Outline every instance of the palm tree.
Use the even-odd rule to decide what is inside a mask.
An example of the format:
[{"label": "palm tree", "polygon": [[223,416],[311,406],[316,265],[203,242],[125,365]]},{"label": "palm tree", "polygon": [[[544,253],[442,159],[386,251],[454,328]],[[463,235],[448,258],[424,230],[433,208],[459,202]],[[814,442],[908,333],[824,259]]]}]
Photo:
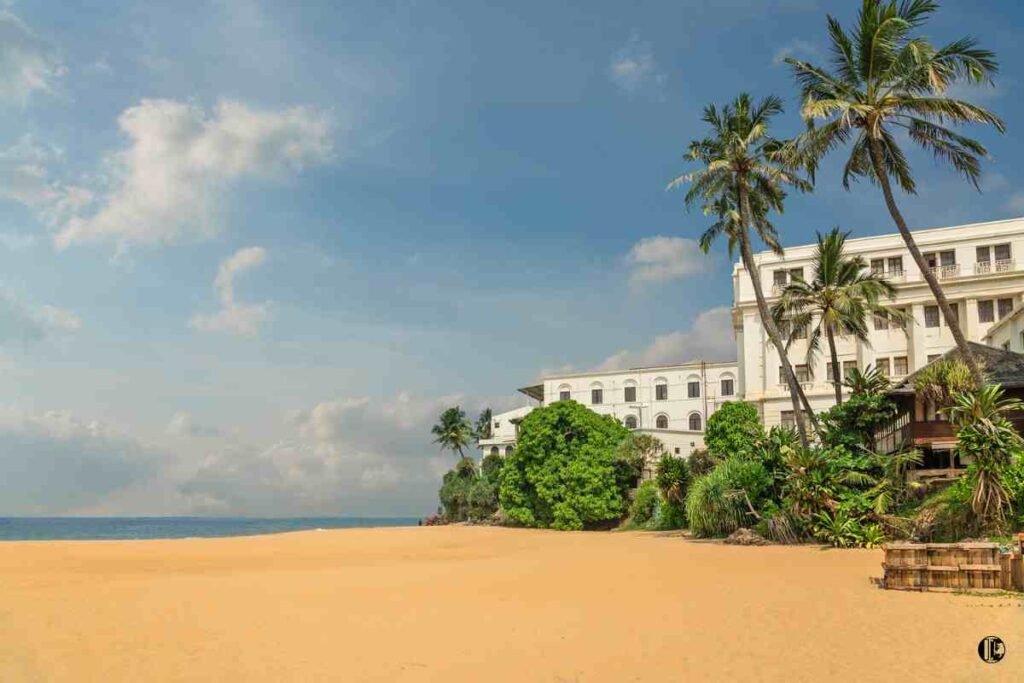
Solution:
[{"label": "palm tree", "polygon": [[[763,291],[759,268],[753,258],[751,231],[777,253],[781,253],[774,228],[767,219],[770,210],[782,213],[786,185],[807,192],[811,185],[779,162],[783,143],[770,136],[768,129],[771,118],[782,111],[781,101],[773,95],[755,104],[745,92],[719,111],[713,104],[705,107],[702,119],[712,128],[712,136],[691,142],[685,159],[701,164],[701,169],[678,176],[669,184],[669,188],[691,184],[684,201],[689,209],[699,203],[706,214],[714,214],[719,219],[701,236],[700,245],[706,253],[717,235],[728,235],[730,250],[737,245],[744,265],[751,280],[761,321],[778,353],[786,382],[789,387],[799,436],[805,446],[808,442],[803,407],[809,407],[788,357],[779,331],[770,313]],[[813,412],[808,409],[807,413],[817,429]]]},{"label": "palm tree", "polygon": [[433,442],[440,445],[442,449],[447,449],[459,455],[460,460],[464,457],[463,449],[467,447],[472,437],[472,428],[463,411],[458,406],[446,409],[440,416],[438,424],[432,426],[431,433],[436,437]]},{"label": "palm tree", "polygon": [[850,389],[852,395],[877,396],[888,390],[890,383],[889,379],[878,367],[870,366],[863,371],[853,368],[845,378],[843,384]]},{"label": "palm tree", "polygon": [[490,439],[492,435],[492,410],[486,407],[480,414],[473,431],[473,436],[479,448],[479,441],[485,439]]},{"label": "palm tree", "polygon": [[837,354],[835,337],[849,335],[869,346],[867,319],[869,315],[882,315],[904,320],[905,314],[878,303],[883,296],[892,299],[896,289],[881,276],[867,270],[867,264],[861,255],[850,257],[845,254],[845,242],[849,234],[835,228],[825,235],[818,233],[811,281],[795,280],[784,288],[779,300],[772,308],[777,323],[787,321],[790,331],[790,342],[813,325],[813,329],[808,336],[807,349],[808,365],[819,350],[823,335],[827,343],[833,370],[832,382],[837,405],[842,403],[843,375]]},{"label": "palm tree", "polygon": [[981,158],[988,156],[983,145],[948,128],[945,124],[983,123],[992,125],[1000,132],[1006,130],[1003,121],[985,108],[945,95],[949,87],[959,81],[975,84],[989,84],[998,67],[993,52],[979,48],[973,38],[962,38],[937,49],[925,38],[912,35],[939,6],[932,0],[863,0],[855,29],[847,32],[833,16],[827,18],[832,51],[832,70],[791,58],[787,59],[801,87],[803,96],[802,116],[811,128],[794,143],[794,158],[806,163],[812,177],[819,159],[833,149],[852,140],[852,149],[843,171],[843,186],[849,189],[850,181],[864,176],[881,188],[887,207],[911,255],[920,270],[946,320],[962,355],[979,385],[983,380],[957,319],[937,279],[919,249],[894,198],[890,178],[907,194],[916,194],[916,183],[897,134],[901,133],[941,161],[947,162],[978,189]]}]

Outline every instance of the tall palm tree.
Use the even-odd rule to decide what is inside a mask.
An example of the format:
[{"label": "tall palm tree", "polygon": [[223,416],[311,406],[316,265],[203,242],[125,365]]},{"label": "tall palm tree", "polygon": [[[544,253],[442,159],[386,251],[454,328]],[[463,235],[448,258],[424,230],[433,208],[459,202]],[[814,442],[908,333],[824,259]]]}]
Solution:
[{"label": "tall palm tree", "polygon": [[843,378],[836,348],[836,335],[851,336],[869,346],[867,319],[869,315],[882,315],[903,321],[906,315],[879,302],[884,297],[893,298],[896,289],[880,275],[867,271],[867,264],[861,256],[846,256],[845,243],[849,233],[841,232],[838,227],[826,234],[818,233],[813,266],[813,278],[809,281],[797,280],[787,284],[772,311],[777,323],[786,321],[790,329],[790,343],[803,330],[813,327],[807,338],[808,365],[820,349],[822,337],[826,340],[833,370],[832,382],[837,405],[842,403]]},{"label": "tall palm tree", "polygon": [[[769,211],[782,212],[786,185],[802,191],[810,191],[810,184],[780,162],[780,153],[785,147],[784,143],[772,137],[768,131],[771,118],[782,111],[781,101],[773,95],[755,104],[745,92],[719,110],[713,104],[705,107],[702,120],[711,127],[711,137],[692,141],[684,158],[701,165],[700,169],[679,176],[669,184],[669,189],[690,183],[685,199],[687,208],[699,203],[706,213],[717,215],[718,221],[701,237],[701,245],[706,253],[717,234],[727,234],[731,246],[738,246],[744,266],[751,280],[761,321],[778,353],[786,382],[789,387],[798,431],[802,444],[807,445],[808,441],[803,408],[807,403],[786,352],[785,346],[765,299],[759,268],[753,258],[751,231],[770,247],[781,253],[774,230],[767,218]],[[808,413],[815,425],[813,411]]]},{"label": "tall palm tree", "polygon": [[463,411],[457,406],[445,410],[440,416],[438,424],[432,426],[431,433],[436,437],[433,442],[440,445],[442,449],[447,449],[458,454],[461,460],[464,456],[463,450],[468,446],[472,436],[472,428]]},{"label": "tall palm tree", "polygon": [[843,172],[843,186],[849,189],[850,181],[864,176],[881,188],[886,206],[949,325],[962,357],[966,360],[978,384],[982,383],[981,373],[967,346],[967,341],[937,279],[919,249],[893,196],[892,179],[907,194],[916,194],[916,184],[908,160],[900,146],[899,132],[952,167],[978,189],[982,158],[988,156],[985,147],[977,141],[958,134],[944,124],[987,123],[1004,132],[1004,121],[984,108],[946,95],[950,86],[960,81],[972,84],[991,84],[998,67],[993,52],[979,48],[974,38],[962,38],[937,49],[925,38],[913,34],[939,8],[934,0],[863,0],[855,29],[847,32],[833,16],[828,17],[832,70],[792,58],[787,59],[801,87],[803,96],[802,116],[811,126],[794,147],[813,175],[818,160],[833,149],[852,140],[851,152]]},{"label": "tall palm tree", "polygon": [[473,431],[473,437],[479,448],[479,441],[483,439],[490,439],[492,435],[492,410],[486,407],[480,414]]}]

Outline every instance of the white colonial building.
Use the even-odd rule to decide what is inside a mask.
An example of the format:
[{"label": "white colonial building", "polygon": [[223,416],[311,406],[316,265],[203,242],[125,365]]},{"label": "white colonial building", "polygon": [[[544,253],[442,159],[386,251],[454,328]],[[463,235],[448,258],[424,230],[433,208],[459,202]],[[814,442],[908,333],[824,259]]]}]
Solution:
[{"label": "white colonial building", "polygon": [[[968,340],[1024,351],[1024,341],[1019,313],[1024,287],[1024,218],[970,225],[914,231],[915,239],[955,310]],[[908,313],[913,319],[904,326],[885,319],[874,319],[869,325],[869,345],[850,338],[839,338],[838,351],[842,372],[874,365],[896,379],[915,371],[956,345],[926,283],[898,234],[847,240],[847,253],[862,256],[873,271],[884,274],[896,287],[897,294],[891,305]],[[760,407],[765,426],[793,422],[792,406],[787,386],[782,382],[780,361],[760,322],[751,281],[742,264],[735,265],[733,275],[734,300],[733,319],[737,347],[739,395]],[[784,258],[767,251],[755,255],[769,304],[778,296],[782,287],[795,278],[812,278],[815,244],[786,248]],[[825,410],[835,402],[830,380],[832,372],[825,343],[816,358],[807,359],[806,343],[796,340],[788,355],[815,411]]]},{"label": "white colonial building", "polygon": [[984,341],[987,345],[1005,350],[1024,354],[1024,304],[1018,304],[1010,314],[991,326],[985,336]]},{"label": "white colonial building", "polygon": [[[615,417],[631,430],[654,435],[665,445],[667,452],[687,456],[694,450],[703,447],[703,433],[707,418],[724,402],[739,399],[737,363],[696,361],[677,365],[557,375],[544,378],[541,383],[519,390],[543,406],[562,400],[574,400],[598,413]],[[479,442],[484,454],[505,454],[514,448],[519,422],[533,407],[526,407],[492,416],[492,438]]]}]

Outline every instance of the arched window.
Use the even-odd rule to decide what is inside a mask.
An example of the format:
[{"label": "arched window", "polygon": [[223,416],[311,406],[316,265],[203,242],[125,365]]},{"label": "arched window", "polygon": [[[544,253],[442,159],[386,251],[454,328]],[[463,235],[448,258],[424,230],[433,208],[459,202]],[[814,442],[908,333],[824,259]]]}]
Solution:
[{"label": "arched window", "polygon": [[509,445],[505,447],[505,454],[506,456],[510,455],[513,451],[513,446]]},{"label": "arched window", "polygon": [[492,446],[490,450],[490,455],[492,455],[496,456],[500,454],[499,449],[497,446]]},{"label": "arched window", "polygon": [[637,420],[635,416],[630,415],[625,418],[624,423],[625,427],[632,430],[637,428]]},{"label": "arched window", "polygon": [[692,413],[689,417],[689,431],[701,431],[702,427],[702,419],[700,413]]},{"label": "arched window", "polygon": [[568,384],[563,384],[558,387],[559,396],[559,400],[571,400],[571,386]]},{"label": "arched window", "polygon": [[668,429],[668,419],[666,415],[658,415],[656,418],[656,429]]}]

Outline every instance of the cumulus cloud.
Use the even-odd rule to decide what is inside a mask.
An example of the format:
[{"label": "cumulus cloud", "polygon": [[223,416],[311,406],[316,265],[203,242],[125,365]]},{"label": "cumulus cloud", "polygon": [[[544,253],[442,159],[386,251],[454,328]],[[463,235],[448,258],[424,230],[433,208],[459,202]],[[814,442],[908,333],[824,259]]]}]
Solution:
[{"label": "cumulus cloud", "polygon": [[612,83],[628,94],[633,94],[646,87],[653,86],[660,86],[666,81],[666,76],[659,68],[650,45],[646,42],[641,40],[638,34],[634,32],[624,46],[617,51],[610,61],[607,71],[608,76]]},{"label": "cumulus cloud", "polygon": [[0,8],[0,99],[21,103],[27,101],[32,94],[39,92],[45,93],[53,92],[57,82],[66,70],[60,58],[50,45],[40,38],[23,22],[9,10]]},{"label": "cumulus cloud", "polygon": [[265,262],[267,254],[263,247],[249,247],[238,250],[235,254],[221,262],[214,284],[222,307],[217,313],[210,315],[198,314],[192,317],[189,326],[202,331],[224,332],[252,336],[257,334],[261,325],[271,318],[270,303],[266,302],[259,304],[244,304],[236,301],[234,291],[234,279],[238,274],[260,266]]},{"label": "cumulus cloud", "polygon": [[73,185],[65,185],[52,177],[50,168],[62,162],[63,154],[59,149],[39,143],[31,135],[24,135],[12,146],[0,152],[0,197],[17,201],[35,210],[46,223],[57,224],[73,215],[92,199],[91,193],[83,188]]},{"label": "cumulus cloud", "polygon": [[183,411],[174,414],[166,427],[166,433],[172,436],[181,437],[208,437],[217,436],[220,432],[215,426],[207,425],[198,423],[190,413]]},{"label": "cumulus cloud", "polygon": [[82,420],[66,412],[48,412],[36,415],[7,409],[0,411],[0,514],[16,515],[33,514],[67,514],[98,504],[117,492],[150,478],[159,468],[160,454],[136,440],[121,434],[99,422]]},{"label": "cumulus cloud", "polygon": [[630,280],[633,285],[669,281],[702,271],[706,268],[707,258],[701,251],[696,240],[688,238],[657,236],[642,239],[635,244],[626,257],[626,262],[630,270]]},{"label": "cumulus cloud", "polygon": [[442,410],[458,403],[458,397],[421,398],[404,393],[382,399],[363,397],[325,401],[292,416],[293,436],[261,449],[229,447],[210,454],[191,477],[182,483],[179,491],[191,501],[193,512],[227,514],[423,514],[437,508],[436,494],[440,475],[454,464],[454,458],[431,443],[430,428]]},{"label": "cumulus cloud", "polygon": [[731,310],[727,307],[717,307],[698,314],[690,331],[679,331],[664,335],[657,336],[651,344],[640,350],[622,350],[604,360],[596,369],[601,370],[615,370],[636,367],[646,367],[681,363],[696,360],[722,361],[735,359],[735,341],[733,332]]},{"label": "cumulus cloud", "polygon": [[332,152],[331,128],[326,114],[303,106],[276,111],[260,110],[236,101],[222,101],[210,112],[194,104],[166,99],[145,99],[121,113],[117,122],[129,145],[107,158],[108,177],[105,189],[96,191],[91,213],[80,210],[59,225],[54,243],[61,248],[80,242],[109,239],[122,243],[172,243],[187,239],[203,239],[219,232],[218,198],[240,180],[251,177],[277,177],[327,162]]},{"label": "cumulus cloud", "polygon": [[81,322],[77,315],[67,310],[48,305],[33,307],[25,305],[8,292],[0,292],[0,344],[18,342],[27,344],[40,341],[49,336],[64,331],[73,331],[81,328]]}]

